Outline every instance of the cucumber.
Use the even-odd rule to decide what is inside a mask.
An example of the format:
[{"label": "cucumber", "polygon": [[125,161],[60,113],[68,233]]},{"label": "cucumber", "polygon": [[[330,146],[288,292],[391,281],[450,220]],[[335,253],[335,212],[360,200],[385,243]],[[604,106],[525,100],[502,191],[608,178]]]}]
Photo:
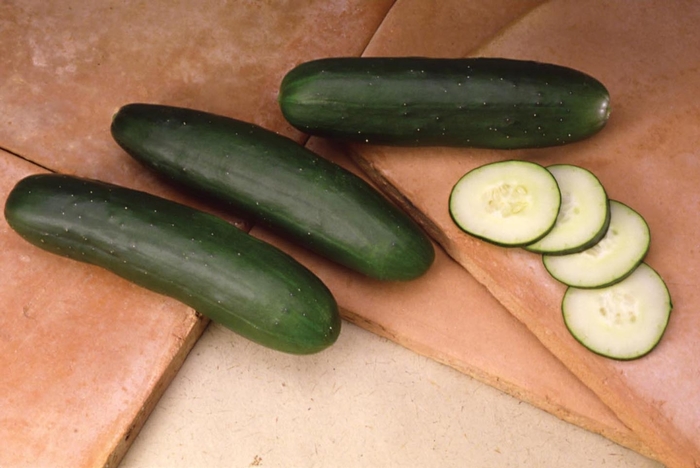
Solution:
[{"label": "cucumber", "polygon": [[449,202],[449,212],[454,222],[463,230],[473,236],[498,245],[511,247],[532,244],[546,235],[554,226],[560,209],[561,197],[559,187],[552,173],[539,164],[517,160],[508,160],[483,165],[468,172],[453,187]]},{"label": "cucumber", "polygon": [[562,204],[554,228],[542,239],[532,244],[525,246],[526,250],[533,252],[552,255],[560,255],[576,253],[594,246],[605,236],[610,222],[610,212],[609,201],[605,190],[596,176],[586,169],[568,164],[559,164],[546,167],[556,179],[562,195]]},{"label": "cucumber", "polygon": [[289,123],[301,131],[313,135],[375,144],[458,146],[507,149],[555,146],[577,141],[593,135],[604,127],[610,114],[610,96],[604,84],[581,71],[557,65],[530,61],[495,58],[438,59],[417,57],[377,58],[338,57],[321,59],[303,63],[290,70],[282,80],[278,100],[282,113]]},{"label": "cucumber", "polygon": [[245,337],[262,345],[288,353],[307,354],[320,351],[336,342],[341,324],[336,301],[321,280],[291,257],[278,249],[251,236],[216,216],[149,194],[100,182],[65,175],[43,174],[26,177],[16,184],[6,201],[5,216],[9,225],[29,242],[55,254],[102,267],[138,285],[178,300]]},{"label": "cucumber", "polygon": [[433,245],[417,224],[360,177],[310,151],[292,140],[247,122],[186,108],[134,103],[122,107],[114,116],[111,129],[114,139],[128,154],[173,181],[190,187],[224,202],[237,211],[286,236],[298,244],[351,269],[380,280],[411,280],[425,273],[435,259]]},{"label": "cucumber", "polygon": [[647,263],[641,263],[630,276],[614,285],[600,289],[591,289],[567,288],[562,304],[562,311],[565,323],[571,334],[584,346],[595,353],[618,360],[629,360],[639,358],[647,354],[660,342],[669,321],[672,308],[672,301],[668,290],[662,278]]},{"label": "cucumber", "polygon": [[611,285],[623,279],[632,272],[643,260],[650,246],[650,231],[648,225],[642,216],[627,205],[615,200],[610,200],[611,217],[609,227],[604,237],[592,247],[581,252],[567,255],[543,255],[544,266],[553,277],[566,285],[581,288],[598,288]]}]

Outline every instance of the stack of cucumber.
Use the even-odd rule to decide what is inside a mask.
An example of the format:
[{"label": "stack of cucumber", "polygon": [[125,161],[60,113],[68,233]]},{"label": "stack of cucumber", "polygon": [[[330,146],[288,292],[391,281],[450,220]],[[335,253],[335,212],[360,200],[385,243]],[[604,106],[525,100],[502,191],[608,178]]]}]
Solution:
[{"label": "stack of cucumber", "polygon": [[[319,278],[282,251],[247,234],[216,216],[142,192],[92,180],[55,174],[29,176],[16,185],[5,204],[5,216],[11,227],[33,244],[57,254],[103,267],[137,284],[179,300],[246,337],[271,348],[299,354],[318,352],[336,342],[341,322],[333,295]],[[303,132],[330,138],[379,144],[463,146],[509,149],[561,145],[587,138],[604,127],[610,112],[608,92],[600,82],[581,72],[556,65],[507,59],[333,58],[304,63],[289,72],[282,82],[278,101],[285,119]],[[433,244],[411,219],[360,178],[289,139],[253,124],[192,109],[137,103],[124,106],[115,115],[110,129],[115,140],[128,154],[173,182],[224,204],[232,210],[282,234],[294,242],[363,275],[386,281],[407,281],[423,275],[434,261]],[[522,161],[507,161],[471,171],[455,186],[449,208],[457,224],[476,236],[505,245],[520,246],[544,254],[545,264],[554,277],[570,285],[563,306],[567,326],[581,342],[596,352],[620,359],[630,359],[647,353],[660,338],[671,308],[668,293],[658,275],[641,263],[649,243],[648,229],[643,219],[621,203],[609,200],[597,180],[584,169],[563,165],[546,168]]]},{"label": "stack of cucumber", "polygon": [[453,220],[464,231],[489,242],[506,247],[521,247],[529,251],[542,254],[545,268],[555,279],[568,286],[563,299],[562,310],[565,324],[575,338],[593,352],[612,358],[623,360],[635,359],[647,354],[658,344],[667,326],[672,306],[669,292],[662,278],[643,261],[650,245],[650,230],[644,218],[630,207],[618,201],[609,199],[603,186],[595,175],[582,167],[560,164],[544,167],[538,164],[517,160],[507,160],[478,167],[465,174],[454,186],[450,196],[449,209]]}]

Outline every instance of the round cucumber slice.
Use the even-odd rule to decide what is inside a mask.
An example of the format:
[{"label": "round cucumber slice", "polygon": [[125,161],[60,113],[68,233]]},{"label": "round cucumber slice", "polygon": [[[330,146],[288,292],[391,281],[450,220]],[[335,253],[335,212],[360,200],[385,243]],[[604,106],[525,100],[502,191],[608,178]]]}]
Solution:
[{"label": "round cucumber slice", "polygon": [[649,248],[650,240],[650,231],[648,225],[641,215],[629,207],[618,201],[610,200],[611,217],[609,227],[604,237],[592,247],[581,252],[567,255],[543,255],[544,266],[553,277],[566,285],[581,288],[598,288],[611,285],[623,279],[633,271],[643,260]]},{"label": "round cucumber slice", "polygon": [[546,236],[534,243],[524,247],[527,251],[552,255],[562,255],[580,252],[598,243],[606,234],[610,220],[610,211],[608,198],[605,190],[597,177],[587,169],[569,164],[559,164],[546,167],[554,176],[559,186],[562,197],[561,207],[554,227]]},{"label": "round cucumber slice", "polygon": [[641,357],[650,352],[660,341],[666,329],[672,308],[672,301],[666,285],[661,277],[647,263],[642,263],[624,280],[606,288],[592,289],[567,288],[562,304],[562,312],[566,326],[572,335],[584,346],[595,353],[618,360],[629,360]]},{"label": "round cucumber slice", "polygon": [[468,172],[455,184],[450,195],[449,206],[450,215],[456,224],[464,231],[474,236],[498,245],[515,247],[530,244],[544,237],[554,226],[561,203],[561,196],[557,182],[552,173],[539,164],[516,160],[508,160],[483,165]]}]

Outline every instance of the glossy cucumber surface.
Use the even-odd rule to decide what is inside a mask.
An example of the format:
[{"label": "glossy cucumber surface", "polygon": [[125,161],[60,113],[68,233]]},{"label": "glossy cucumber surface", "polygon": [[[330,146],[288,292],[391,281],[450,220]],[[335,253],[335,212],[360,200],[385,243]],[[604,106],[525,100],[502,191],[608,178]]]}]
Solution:
[{"label": "glossy cucumber surface", "polygon": [[286,253],[249,235],[220,218],[189,207],[142,192],[95,181],[57,174],[43,174],[22,178],[10,193],[5,206],[5,216],[9,225],[29,242],[56,254],[102,267],[138,285],[178,300],[245,337],[270,348],[296,354],[315,353],[336,342],[341,324],[336,303],[331,293],[318,278]]},{"label": "glossy cucumber surface", "polygon": [[456,146],[508,149],[562,145],[589,137],[605,127],[610,111],[610,96],[604,85],[596,79],[580,71],[548,63],[498,58],[477,58],[449,59],[410,57],[384,58],[339,57],[322,59],[302,63],[287,73],[281,84],[278,100],[284,116],[294,127],[308,134],[376,144]]},{"label": "glossy cucumber surface", "polygon": [[434,261],[433,245],[420,228],[402,211],[392,204],[364,180],[338,165],[319,156],[290,139],[253,124],[222,116],[190,109],[158,105],[134,103],[124,106],[115,114],[111,129],[115,141],[131,156],[173,181],[190,187],[226,203],[237,211],[284,235],[296,243],[349,268],[371,277],[383,280],[409,280],[422,275]]}]

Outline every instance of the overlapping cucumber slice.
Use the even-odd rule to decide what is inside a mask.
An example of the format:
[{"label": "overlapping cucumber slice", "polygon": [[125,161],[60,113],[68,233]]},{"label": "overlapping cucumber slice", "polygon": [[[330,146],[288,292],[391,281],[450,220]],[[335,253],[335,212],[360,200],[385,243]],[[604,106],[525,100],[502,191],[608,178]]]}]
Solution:
[{"label": "overlapping cucumber slice", "polygon": [[610,211],[607,193],[597,177],[587,169],[569,164],[559,164],[546,167],[552,173],[558,183],[562,198],[561,206],[554,227],[545,237],[534,243],[527,245],[525,249],[533,252],[551,255],[562,255],[580,252],[596,244],[605,236],[610,220]]},{"label": "overlapping cucumber slice", "polygon": [[567,285],[582,288],[598,288],[611,285],[625,278],[642,262],[650,246],[650,230],[644,218],[634,210],[621,202],[610,200],[611,219],[609,226],[603,238],[591,247],[578,253],[566,255],[543,255],[543,261],[546,269],[557,280]]},{"label": "overlapping cucumber slice", "polygon": [[650,229],[643,217],[633,209],[620,201],[609,199],[600,181],[588,169],[566,164],[559,164],[547,167],[523,161],[511,160],[488,164],[472,170],[463,176],[453,188],[450,198],[450,214],[457,225],[467,233],[489,242],[508,247],[522,247],[530,252],[541,253],[545,267],[553,277],[568,287],[562,302],[562,311],[565,324],[576,340],[595,353],[618,360],[636,359],[648,354],[660,341],[669,320],[672,307],[671,298],[665,282],[644,260],[650,245]]}]

